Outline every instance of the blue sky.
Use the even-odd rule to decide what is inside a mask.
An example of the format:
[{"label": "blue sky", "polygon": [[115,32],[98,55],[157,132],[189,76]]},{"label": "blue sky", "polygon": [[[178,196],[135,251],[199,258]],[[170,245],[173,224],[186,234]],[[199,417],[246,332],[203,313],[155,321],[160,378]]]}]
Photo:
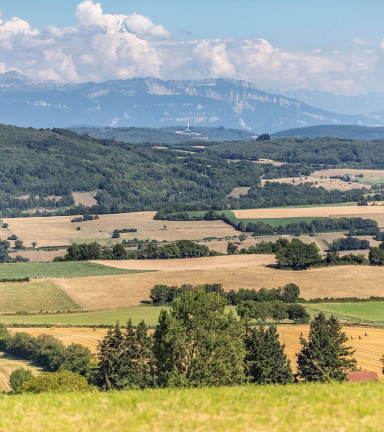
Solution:
[{"label": "blue sky", "polygon": [[[315,49],[338,44],[346,44],[355,38],[370,39],[382,39],[384,25],[384,1],[376,0],[323,0],[319,1],[307,0],[141,0],[137,2],[122,0],[108,0],[102,2],[104,13],[127,14],[135,12],[148,16],[155,22],[161,23],[171,31],[175,39],[185,39],[189,37],[202,38],[265,38],[273,44],[292,49]],[[4,18],[8,19],[17,16],[30,22],[33,27],[42,28],[52,24],[60,27],[76,24],[75,10],[79,0],[2,0],[0,6]],[[184,31],[192,32],[189,34],[181,33]]]},{"label": "blue sky", "polygon": [[290,89],[300,87],[346,94],[365,93],[371,91],[384,91],[384,1],[380,0],[189,0],[143,0],[136,2],[124,0],[86,0],[2,0],[0,4],[0,73],[14,68],[38,81],[49,79],[67,82],[152,76],[165,79],[199,79],[209,77],[223,77],[250,81],[262,88]]}]

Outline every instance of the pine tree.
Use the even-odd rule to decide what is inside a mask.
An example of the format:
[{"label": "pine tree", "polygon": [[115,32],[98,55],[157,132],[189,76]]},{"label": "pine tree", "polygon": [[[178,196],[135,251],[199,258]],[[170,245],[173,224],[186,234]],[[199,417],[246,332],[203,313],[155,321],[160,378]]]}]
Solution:
[{"label": "pine tree", "polygon": [[114,328],[110,329],[104,339],[99,343],[98,350],[100,377],[104,387],[108,389],[117,388],[122,388],[125,386],[122,382],[122,372],[124,364],[124,357],[125,345],[124,336],[121,330],[119,323],[117,323]]},{"label": "pine tree", "polygon": [[154,383],[154,367],[153,346],[153,342],[152,337],[148,335],[148,328],[144,321],[141,321],[138,326],[135,337],[136,361],[136,372],[138,380],[137,383],[140,388],[152,387]]},{"label": "pine tree", "polygon": [[246,375],[251,383],[262,384],[285,384],[293,382],[293,377],[290,364],[290,361],[284,353],[285,345],[281,345],[278,336],[277,330],[275,326],[270,326],[266,331],[264,327],[249,329],[245,339],[245,346],[246,350],[245,363]]},{"label": "pine tree", "polygon": [[321,313],[311,322],[308,341],[301,337],[300,341],[302,348],[298,356],[298,377],[306,381],[318,381],[323,382],[332,380],[345,381],[348,371],[355,369],[356,360],[352,356],[354,353],[351,348],[344,345],[347,340],[345,333],[341,331],[341,327],[338,321],[333,317],[327,320],[325,314]]}]

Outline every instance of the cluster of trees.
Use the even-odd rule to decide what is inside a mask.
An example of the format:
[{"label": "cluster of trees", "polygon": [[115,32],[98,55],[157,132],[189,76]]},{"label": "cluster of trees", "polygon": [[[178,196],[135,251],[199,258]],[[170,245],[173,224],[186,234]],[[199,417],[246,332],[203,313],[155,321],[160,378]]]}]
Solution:
[{"label": "cluster of trees", "polygon": [[280,238],[275,242],[265,242],[259,243],[246,249],[246,248],[239,249],[238,245],[237,245],[232,242],[228,242],[227,247],[227,254],[231,255],[239,253],[240,254],[275,254],[289,243],[288,239]]},{"label": "cluster of trees", "polygon": [[232,290],[226,293],[220,284],[204,284],[194,286],[190,284],[185,284],[180,287],[176,286],[161,285],[157,284],[150,290],[150,297],[154,305],[164,305],[171,304],[174,299],[184,293],[189,292],[202,291],[206,293],[215,293],[226,299],[228,305],[238,305],[244,301],[263,302],[279,301],[285,303],[296,303],[300,298],[300,288],[291,282],[283,287],[269,289],[263,288],[259,290],[251,289],[241,289],[237,291]]},{"label": "cluster of trees", "polygon": [[88,221],[99,220],[99,216],[97,215],[84,214],[84,215],[80,217],[76,217],[72,219],[71,220],[72,223],[78,223]]},{"label": "cluster of trees", "polygon": [[371,259],[368,261],[363,254],[356,255],[350,254],[340,257],[338,252],[328,252],[325,259],[320,255],[318,246],[314,243],[308,244],[304,243],[298,239],[294,239],[288,243],[276,254],[277,266],[282,269],[303,270],[312,267],[324,266],[341,265],[361,264],[366,265],[370,264]]},{"label": "cluster of trees", "polygon": [[368,250],[370,247],[370,242],[367,240],[360,240],[360,239],[349,236],[349,237],[337,239],[332,242],[329,248],[329,251],[333,252],[337,251],[354,250]]},{"label": "cluster of trees", "polygon": [[[0,239],[0,263],[14,263],[23,262],[27,262],[30,260],[27,258],[23,258],[22,256],[18,255],[14,258],[10,258],[9,254],[10,248],[10,242],[6,240],[1,241]],[[21,240],[16,240],[15,245],[15,249],[19,249],[23,247],[23,242],[19,241]]]},{"label": "cluster of trees", "polygon": [[207,293],[214,292],[224,297],[226,296],[221,284],[208,284],[198,285],[194,286],[190,284],[183,284],[181,287],[156,284],[150,291],[150,298],[155,306],[172,304],[173,299],[186,292],[195,291],[202,291]]},{"label": "cluster of trees", "polygon": [[[293,382],[294,378],[290,363],[279,340],[276,327],[250,327],[244,319],[237,320],[233,314],[225,312],[226,301],[219,294],[200,291],[189,291],[173,300],[171,312],[162,311],[154,335],[150,335],[143,321],[134,332],[130,321],[125,332],[117,325],[111,329],[99,346],[100,378],[102,387],[106,389],[114,389],[158,387],[194,387],[243,385],[247,383],[260,384],[285,384]],[[355,368],[355,362],[352,357],[353,351],[345,345],[346,337],[337,321],[333,318],[328,320],[321,313],[312,323],[308,340],[301,339],[302,349],[298,356],[299,361],[298,378],[304,381],[327,381],[332,380],[345,381],[349,370]]]},{"label": "cluster of trees", "polygon": [[4,325],[0,324],[0,349],[4,350],[16,356],[30,360],[52,372],[66,370],[74,372],[89,378],[92,371],[92,363],[93,356],[89,349],[79,344],[72,344],[67,347],[59,340],[50,335],[42,335],[35,337],[23,332],[17,332],[13,335],[10,334]]},{"label": "cluster of trees", "polygon": [[378,266],[383,266],[384,264],[384,242],[383,242],[377,247],[372,247],[370,248],[369,257],[369,262],[371,265]]},{"label": "cluster of trees", "polygon": [[307,322],[309,319],[309,315],[303,305],[295,303],[291,304],[287,304],[278,300],[262,302],[247,300],[239,304],[236,309],[239,316],[246,321],[257,320],[265,321],[268,319],[272,319],[279,322],[286,319],[303,322]]},{"label": "cluster of trees", "polygon": [[[51,336],[30,337],[23,334],[10,335],[4,326],[0,326],[0,340],[1,348],[25,358],[32,358],[56,373],[49,375],[44,373],[34,378],[24,371],[19,371],[11,378],[16,392],[67,391],[91,391],[84,377],[106,390],[135,388],[231,386],[249,384],[286,384],[298,379],[302,381],[345,381],[349,371],[354,369],[356,363],[352,356],[353,352],[345,343],[347,339],[336,319],[320,314],[311,322],[308,340],[301,338],[301,350],[298,356],[298,374],[293,376],[290,362],[285,353],[285,346],[281,344],[275,325],[250,327],[249,320],[262,303],[248,302],[238,307],[243,317],[238,320],[233,313],[225,311],[226,300],[216,292],[207,293],[202,290],[184,292],[173,300],[170,312],[162,310],[154,334],[150,333],[144,321],[140,322],[135,331],[130,320],[124,330],[117,323],[99,344],[97,357],[98,363],[94,365],[93,373],[87,375],[90,362],[90,353],[83,347],[72,346],[65,348]],[[275,302],[270,308],[292,314],[303,314],[300,304],[288,305]]]},{"label": "cluster of trees", "polygon": [[54,262],[71,261],[105,260],[148,259],[167,259],[203,257],[219,255],[219,253],[214,251],[210,251],[208,247],[204,245],[200,245],[188,240],[181,240],[173,244],[159,245],[155,243],[150,243],[136,251],[127,251],[122,244],[115,244],[112,249],[108,248],[103,249],[95,242],[87,244],[74,244],[68,247],[66,254],[62,257],[55,257]]}]

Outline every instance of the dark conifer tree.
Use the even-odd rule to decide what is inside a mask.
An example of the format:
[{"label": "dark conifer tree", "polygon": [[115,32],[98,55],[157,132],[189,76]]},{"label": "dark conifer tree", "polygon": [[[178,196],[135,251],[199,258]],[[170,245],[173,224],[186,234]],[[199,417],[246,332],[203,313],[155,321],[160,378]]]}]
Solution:
[{"label": "dark conifer tree", "polygon": [[148,333],[148,328],[144,321],[141,321],[138,325],[135,337],[136,366],[137,385],[141,388],[152,387],[154,383],[154,369],[153,346],[153,342],[152,338]]},{"label": "dark conifer tree", "polygon": [[300,341],[302,348],[298,356],[298,377],[306,381],[317,381],[324,382],[332,380],[345,381],[349,371],[355,369],[356,361],[353,357],[354,351],[349,347],[345,346],[347,338],[340,325],[337,320],[332,316],[328,321],[325,315],[321,312],[311,323],[308,341],[303,338]]},{"label": "dark conifer tree", "polygon": [[285,346],[281,344],[278,338],[277,330],[275,326],[269,326],[266,331],[264,327],[249,329],[245,338],[246,357],[245,358],[245,368],[247,377],[251,383],[260,384],[285,384],[293,382],[293,377],[289,360],[284,352]]}]

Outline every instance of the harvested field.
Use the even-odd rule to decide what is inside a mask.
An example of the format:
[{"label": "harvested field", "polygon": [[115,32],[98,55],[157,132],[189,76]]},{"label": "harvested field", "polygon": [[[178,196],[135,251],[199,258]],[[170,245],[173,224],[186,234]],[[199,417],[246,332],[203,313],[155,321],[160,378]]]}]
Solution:
[{"label": "harvested field", "polygon": [[322,187],[328,190],[339,190],[343,191],[347,190],[356,189],[371,188],[367,184],[363,184],[358,182],[346,182],[339,179],[329,179],[331,178],[320,179],[319,177],[307,176],[309,177],[292,178],[270,179],[262,180],[262,186],[267,182],[272,182],[292,184],[298,185],[310,182],[316,187]]},{"label": "harvested field", "polygon": [[360,169],[344,168],[346,169],[334,169],[322,170],[314,171],[310,176],[317,178],[323,177],[327,177],[339,175],[343,176],[348,175],[352,177],[358,175],[363,174],[363,178],[378,177],[384,177],[384,170],[380,170]]},{"label": "harvested field", "polygon": [[260,266],[264,265],[275,264],[275,255],[261,255],[243,255],[223,256],[200,258],[179,259],[149,260],[99,261],[94,261],[95,263],[110,267],[121,269],[150,270],[157,270],[163,272],[193,270],[206,270],[226,268],[237,268],[253,266]]},{"label": "harvested field", "polygon": [[63,257],[65,255],[66,251],[65,249],[61,249],[56,251],[36,250],[32,250],[12,252],[9,254],[11,258],[15,258],[18,254],[24,258],[28,258],[30,262],[48,262],[52,261],[55,257],[59,256]]},{"label": "harvested field", "polygon": [[96,201],[95,197],[97,193],[96,191],[93,191],[89,192],[74,192],[72,193],[75,203],[75,205],[78,205],[83,204],[81,205],[92,207],[93,205],[97,205],[97,201]]},{"label": "harvested field", "polygon": [[[384,352],[384,329],[379,329],[360,327],[343,327],[348,337],[354,336],[354,339],[348,341],[348,344],[356,350],[355,357],[358,362],[358,366],[365,370],[373,370],[381,374],[382,365],[380,359]],[[59,339],[66,345],[73,343],[79,343],[89,348],[94,352],[96,352],[98,341],[107,333],[107,329],[75,328],[27,328],[25,329],[12,329],[13,332],[20,331],[26,332],[34,336],[42,334],[49,334]],[[278,327],[278,331],[281,341],[286,344],[286,352],[291,361],[292,367],[296,372],[296,354],[301,350],[300,341],[301,332],[305,338],[308,338],[309,325],[285,325]],[[370,336],[364,336],[366,332]],[[362,335],[362,339],[358,338]]]},{"label": "harvested field", "polygon": [[11,390],[9,386],[9,379],[12,372],[22,367],[25,369],[30,369],[35,375],[42,370],[42,369],[31,364],[28,360],[24,360],[17,357],[6,354],[5,353],[6,357],[3,357],[4,353],[0,351],[0,392],[7,392]]},{"label": "harvested field", "polygon": [[[55,284],[51,281],[41,281],[37,282],[15,283],[0,283],[0,312],[13,312],[24,311],[28,312],[49,311],[68,310],[79,309],[79,306],[64,292]],[[21,315],[18,319],[22,319]]]},{"label": "harvested field", "polygon": [[[86,309],[113,309],[140,305],[141,301],[149,300],[150,289],[156,284],[177,285],[188,284],[221,283],[225,290],[244,288],[269,288],[283,286],[288,283],[295,283],[301,288],[301,296],[307,299],[322,297],[357,297],[384,296],[384,267],[354,266],[342,266],[296,271],[279,270],[259,265],[255,265],[231,267],[222,266],[217,268],[199,268],[196,262],[194,270],[188,269],[188,260],[183,260],[186,267],[182,270],[170,270],[138,274],[65,279],[54,279],[55,283],[65,291],[77,304]],[[152,264],[153,269],[160,268],[163,262],[165,268],[173,263],[169,261],[154,260],[149,263],[144,261],[142,266]]]},{"label": "harvested field", "polygon": [[280,162],[269,159],[260,159],[256,161],[252,161],[253,163],[262,164],[271,164],[278,167],[283,165],[287,163],[285,162]]},{"label": "harvested field", "polygon": [[[152,219],[157,212],[139,212],[122,214],[100,215],[100,220],[89,221],[78,223],[71,223],[72,216],[41,218],[20,218],[4,219],[4,222],[8,223],[10,232],[17,235],[23,241],[25,246],[31,246],[32,242],[36,241],[40,247],[51,246],[69,245],[73,242],[92,241],[111,241],[112,234],[115,229],[135,228],[139,231],[132,237],[161,241],[165,240],[172,241],[184,239],[189,240],[201,240],[207,237],[221,237],[238,235],[237,231],[222,221],[197,221],[193,222],[163,221]],[[165,224],[168,229],[163,229]],[[77,231],[78,226],[81,230]]]},{"label": "harvested field", "polygon": [[384,206],[360,206],[354,205],[346,206],[329,206],[307,207],[294,207],[278,208],[260,209],[238,210],[232,210],[237,219],[264,218],[262,219],[271,218],[275,219],[284,218],[313,217],[368,217],[372,218],[375,216],[379,216],[384,217]]}]

